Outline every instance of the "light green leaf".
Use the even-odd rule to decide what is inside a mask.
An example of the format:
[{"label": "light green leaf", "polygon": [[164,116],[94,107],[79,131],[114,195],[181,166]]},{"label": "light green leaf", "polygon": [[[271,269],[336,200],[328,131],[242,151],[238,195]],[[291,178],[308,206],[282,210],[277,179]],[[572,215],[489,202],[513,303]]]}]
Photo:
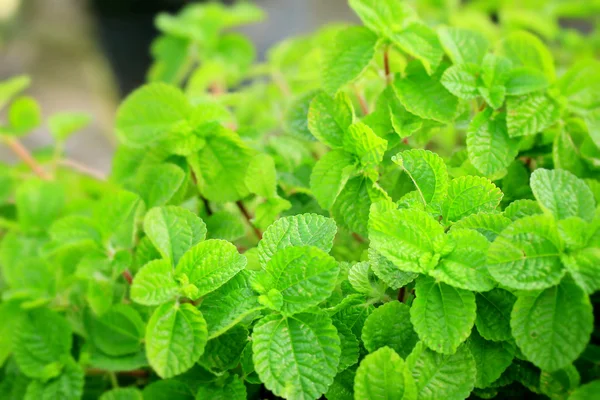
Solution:
[{"label": "light green leaf", "polygon": [[343,86],[359,77],[368,66],[373,58],[378,37],[370,31],[363,27],[356,26],[347,28],[339,32],[334,39],[325,49],[323,57],[322,72],[323,87],[329,93],[335,93]]},{"label": "light green leaf", "polygon": [[494,211],[499,204],[503,196],[502,192],[487,178],[474,176],[462,176],[451,181],[448,187],[448,195],[446,200],[443,205],[443,210],[444,220],[450,222],[455,222],[466,216],[477,213]]},{"label": "light green leaf", "polygon": [[185,172],[177,165],[170,163],[162,163],[142,168],[138,176],[137,192],[144,201],[148,209],[155,207],[164,205],[172,199],[181,186],[185,179]]},{"label": "light green leaf", "polygon": [[563,255],[562,262],[574,280],[589,296],[600,289],[600,247],[589,247],[573,252],[570,254]]},{"label": "light green leaf", "polygon": [[117,388],[104,393],[100,396],[99,400],[143,400],[143,396],[141,391],[136,388],[126,387],[128,388]]},{"label": "light green leaf", "polygon": [[369,237],[373,249],[392,262],[402,271],[413,272],[426,272],[436,266],[422,262],[426,259],[431,259],[436,252],[436,242],[441,240],[444,233],[443,227],[426,212],[415,209],[404,209],[400,210],[394,209],[383,210],[373,205],[369,221]]},{"label": "light green leaf", "polygon": [[29,76],[25,75],[20,75],[11,78],[7,80],[0,82],[0,109],[4,108],[13,97],[30,86],[31,80]]},{"label": "light green leaf", "polygon": [[13,354],[22,372],[29,377],[33,378],[46,379],[57,377],[61,372],[65,359],[69,356],[72,343],[72,330],[66,319],[60,315],[46,308],[39,308],[30,311],[22,317],[13,336]]},{"label": "light green leaf", "polygon": [[488,240],[481,234],[476,231],[469,229],[459,229],[450,231],[448,237],[451,243],[455,243],[453,250],[448,254],[443,256],[435,269],[429,272],[429,275],[451,286],[467,290],[476,291],[486,291],[490,290],[495,286],[495,282],[489,274],[487,270],[487,265],[486,261],[489,244]]},{"label": "light green leaf", "polygon": [[60,214],[63,209],[65,201],[65,194],[63,186],[59,183],[55,182],[44,181],[37,179],[28,179],[17,188],[15,196],[18,218],[22,228],[26,230],[46,230]]},{"label": "light green leaf", "polygon": [[278,217],[283,212],[292,208],[292,203],[289,201],[276,195],[276,196],[268,199],[257,205],[254,211],[254,217],[252,221],[255,226],[261,230],[268,228]]},{"label": "light green leaf", "polygon": [[91,218],[85,216],[75,215],[69,215],[55,221],[50,228],[49,231],[52,240],[63,245],[76,245],[86,242],[101,243],[101,238],[99,229]]},{"label": "light green leaf", "polygon": [[540,378],[540,391],[552,399],[566,399],[572,391],[580,385],[580,375],[577,369],[574,365],[568,365],[566,367],[553,372],[542,371]]},{"label": "light green leaf", "polygon": [[28,96],[24,96],[16,99],[11,105],[8,111],[8,119],[10,132],[9,135],[20,136],[29,133],[40,125],[42,117],[40,107],[36,100]]},{"label": "light green leaf", "polygon": [[338,196],[352,175],[354,175],[357,171],[354,157],[350,154],[341,150],[334,150],[327,153],[319,159],[313,168],[310,180],[310,187],[313,194],[321,207],[325,209],[330,209],[335,202]]},{"label": "light green leaf", "polygon": [[200,297],[217,289],[228,281],[245,267],[247,261],[245,257],[239,253],[234,245],[226,241],[215,239],[209,239],[196,245],[183,255],[178,264],[175,272],[176,278],[184,281],[187,279],[190,284],[195,286],[197,290],[194,297]]},{"label": "light green leaf", "polygon": [[584,150],[586,141],[590,144],[589,149],[596,148],[588,138],[587,128],[584,121],[579,119],[572,119],[567,122],[564,127],[557,132],[553,142],[552,157],[555,169],[563,169],[573,173],[575,176],[586,176],[588,172],[588,168],[583,158],[585,157],[582,150]]},{"label": "light green leaf", "polygon": [[559,109],[552,99],[542,93],[533,93],[528,95],[518,96],[509,96],[506,103],[508,133],[510,137],[517,137],[537,134],[554,124],[559,116]]},{"label": "light green leaf", "polygon": [[13,341],[12,335],[16,330],[20,321],[20,304],[16,301],[3,301],[0,305],[0,320],[4,322],[0,326],[0,365],[1,367],[11,354],[12,353]]},{"label": "light green leaf", "polygon": [[310,105],[313,98],[316,94],[315,91],[310,91],[294,99],[290,104],[285,112],[283,125],[286,132],[294,136],[305,140],[314,141],[314,138],[311,133],[308,126],[308,114]]},{"label": "light green leaf", "polygon": [[506,121],[506,114],[502,113],[496,114],[490,109],[486,109],[485,111],[476,115],[470,123],[466,140],[469,159],[475,168],[481,173],[489,177],[494,177],[503,172],[513,161],[518,154],[519,146],[519,140],[509,137]]},{"label": "light green leaf", "polygon": [[248,330],[241,325],[237,325],[217,337],[209,340],[206,345],[205,350],[198,363],[212,372],[219,374],[223,373],[230,369],[234,368],[239,364],[241,355],[248,342],[249,334]]},{"label": "light green leaf", "polygon": [[454,65],[446,69],[441,78],[441,82],[448,91],[454,95],[462,99],[469,100],[477,98],[480,94],[478,90],[478,77],[480,73],[478,64],[462,64]]},{"label": "light green leaf", "polygon": [[302,214],[298,215],[281,218],[274,223],[263,233],[263,237],[258,246],[258,253],[261,264],[264,268],[268,262],[279,250],[293,246],[314,246],[326,252],[330,251],[333,245],[333,240],[336,234],[337,230],[335,223],[332,219],[315,214]]},{"label": "light green leaf", "polygon": [[84,372],[81,366],[75,362],[72,358],[68,358],[62,373],[57,377],[47,381],[35,380],[30,383],[25,394],[24,400],[49,400],[53,399],[70,400],[80,400],[83,394],[84,382]]},{"label": "light green leaf", "polygon": [[497,288],[488,292],[482,293],[476,293],[476,297],[477,315],[475,324],[480,335],[487,340],[498,341],[503,341],[510,340],[512,337],[510,326],[510,316],[516,297],[511,293],[503,289]]},{"label": "light green leaf", "polygon": [[253,359],[256,371],[266,387],[276,395],[291,400],[302,400],[315,399],[321,396],[333,382],[341,353],[340,340],[336,330],[329,317],[323,313],[304,313],[289,317],[283,317],[279,315],[271,315],[264,318],[254,327],[252,339]]},{"label": "light green leaf", "polygon": [[284,315],[291,315],[308,309],[318,304],[329,297],[335,287],[339,271],[339,265],[333,258],[318,248],[310,246],[296,246],[280,249],[267,263],[264,270],[256,278],[254,285],[264,296],[274,290],[281,295],[282,303],[279,309]]},{"label": "light green leaf", "polygon": [[266,154],[258,154],[252,158],[247,170],[245,180],[245,184],[250,192],[265,198],[271,198],[276,196],[277,186],[277,172],[275,168],[275,163],[272,157]]},{"label": "light green leaf", "polygon": [[249,192],[245,182],[248,167],[252,158],[252,150],[241,139],[237,134],[224,128],[220,128],[214,131],[210,136],[206,137],[206,145],[199,152],[187,157],[197,179],[198,187],[204,197],[211,201],[219,203],[238,200],[244,198]]},{"label": "light green leaf", "polygon": [[451,400],[462,400],[468,397],[474,386],[477,374],[475,361],[469,350],[467,345],[462,345],[451,355],[441,354],[427,348],[420,342],[415,347],[413,351],[408,357],[406,361],[408,368],[412,373],[416,383],[419,400],[436,400],[440,399]]},{"label": "light green leaf", "polygon": [[477,88],[484,99],[492,108],[497,109],[501,107],[504,103],[506,91],[505,84],[512,66],[512,62],[508,58],[489,53],[483,59],[481,70],[481,79],[484,85]]},{"label": "light green leaf", "polygon": [[144,387],[142,394],[144,400],[195,400],[195,393],[186,383],[176,379],[159,380],[155,381]]},{"label": "light green leaf", "polygon": [[470,333],[476,318],[476,308],[475,297],[473,293],[462,289],[457,289],[428,277],[421,277],[416,281],[415,292],[416,297],[410,311],[412,323],[422,342],[434,351],[445,354],[454,354],[461,343],[466,340]]},{"label": "light green leaf", "polygon": [[144,230],[156,249],[160,252],[164,259],[172,262],[173,265],[176,265],[185,252],[198,243],[205,239],[207,230],[203,221],[196,215],[190,211],[181,207],[171,206],[152,208],[146,215],[144,219]]},{"label": "light green leaf", "polygon": [[477,373],[475,387],[480,388],[484,388],[488,387],[499,378],[512,362],[515,351],[515,345],[508,342],[496,342],[488,341],[483,338],[474,330],[467,342],[470,351],[475,361]]},{"label": "light green leaf", "polygon": [[438,30],[439,39],[443,48],[451,60],[453,64],[457,65],[471,63],[471,64],[480,65],[488,49],[489,43],[487,39],[480,33],[476,31],[461,28],[451,27],[443,27]]},{"label": "light green leaf", "polygon": [[394,86],[397,95],[403,106],[411,113],[425,119],[430,119],[444,123],[449,123],[453,121],[457,115],[458,107],[458,99],[449,92],[440,82],[440,78],[444,72],[444,68],[440,67],[433,76],[429,76],[422,66],[413,62],[407,66],[405,77],[394,82]]},{"label": "light green leaf", "polygon": [[365,124],[361,122],[356,122],[350,125],[343,139],[343,146],[344,150],[352,154],[356,155],[358,159],[363,166],[373,168],[377,166],[382,160],[387,147],[387,141],[378,136]]},{"label": "light green leaf", "polygon": [[531,177],[531,187],[534,194],[543,209],[558,219],[563,219],[574,216],[590,221],[594,218],[595,208],[595,199],[589,187],[584,181],[567,171],[561,170],[553,170],[539,169],[534,171]]},{"label": "light green leaf", "polygon": [[74,133],[83,129],[90,123],[92,119],[88,114],[72,112],[65,112],[52,115],[48,120],[48,124],[50,132],[56,141],[64,141]]},{"label": "light green leaf", "polygon": [[370,1],[368,0],[350,0],[349,5],[364,23],[366,27],[379,34],[385,36],[389,36],[394,32],[401,30],[407,27],[409,23],[413,22],[417,17],[415,12],[411,7],[404,3],[391,0]]},{"label": "light green leaf", "polygon": [[419,336],[415,333],[410,318],[410,307],[397,301],[391,301],[375,309],[368,317],[365,322],[362,332],[362,340],[366,349],[371,353],[385,346],[390,348],[403,358],[406,358],[419,340]]},{"label": "light green leaf", "polygon": [[182,304],[171,302],[162,305],[154,311],[146,328],[146,352],[150,365],[161,378],[169,378],[184,372],[191,368],[198,360],[203,353],[207,340],[207,330],[206,323],[201,313],[195,307],[188,303]]},{"label": "light green leaf", "polygon": [[433,74],[440,64],[444,54],[442,47],[438,39],[436,32],[423,23],[417,22],[409,25],[400,31],[392,33],[389,37],[393,44],[397,46],[404,52],[420,61],[429,75]]},{"label": "light green leaf", "polygon": [[514,32],[508,35],[500,44],[500,52],[511,60],[515,66],[529,67],[543,72],[550,82],[554,81],[556,75],[554,67],[553,57],[548,48],[534,34],[522,31],[520,32]]},{"label": "light green leaf", "polygon": [[548,288],[559,283],[565,272],[560,260],[561,251],[557,228],[553,219],[548,216],[537,215],[522,218],[514,222],[505,229],[490,246],[488,254],[488,270],[495,280],[509,288],[531,290]]},{"label": "light green leaf", "polygon": [[165,137],[172,130],[175,125],[189,116],[192,110],[188,100],[178,88],[161,83],[151,83],[136,90],[126,98],[117,111],[116,122],[117,134],[121,141],[133,147],[145,147]]},{"label": "light green leaf", "polygon": [[232,376],[224,385],[220,385],[213,383],[202,384],[199,388],[195,398],[198,400],[208,399],[215,400],[246,400],[247,398],[246,388],[242,380],[241,380],[236,376]]},{"label": "light green leaf", "polygon": [[428,150],[412,149],[397,154],[392,159],[395,163],[401,166],[413,182],[422,200],[424,205],[430,205],[440,203],[446,195],[448,187],[448,174],[446,166],[444,162],[440,156]]},{"label": "light green leaf", "polygon": [[568,398],[570,400],[588,400],[593,398],[600,390],[600,380],[595,380],[585,384],[581,386],[573,392],[571,394]]},{"label": "light green leaf", "polygon": [[359,342],[351,330],[342,322],[338,320],[333,320],[332,322],[336,329],[340,338],[341,354],[337,370],[340,372],[345,370],[358,362],[360,353]]},{"label": "light green leaf", "polygon": [[508,74],[507,80],[505,84],[507,95],[523,95],[542,90],[549,86],[549,82],[543,72],[530,67],[518,67],[511,70]]},{"label": "light green leaf", "polygon": [[111,245],[114,249],[123,248],[128,248],[133,246],[133,239],[135,232],[135,218],[141,202],[139,197],[135,194],[131,192],[123,190],[110,192],[104,196],[95,209],[95,219],[101,229],[103,240]]},{"label": "light green leaf", "polygon": [[369,256],[369,263],[371,268],[377,277],[385,283],[389,287],[392,289],[398,289],[413,281],[419,275],[416,273],[402,271],[391,262],[372,248],[369,248],[368,252]]},{"label": "light green leaf", "polygon": [[388,347],[383,347],[366,356],[361,363],[356,373],[354,388],[356,399],[373,400],[385,400],[389,399],[400,400],[417,400],[416,384],[412,375],[406,366],[402,358],[392,349]]},{"label": "light green leaf", "polygon": [[121,356],[136,352],[140,350],[144,334],[144,330],[145,324],[138,312],[132,306],[124,304],[117,304],[101,316],[97,317],[88,312],[85,316],[85,323],[91,343],[101,351],[110,356]]},{"label": "light green leaf", "polygon": [[354,111],[349,97],[344,93],[338,93],[334,98],[323,92],[319,92],[311,101],[308,113],[308,127],[311,133],[321,142],[332,148],[342,148],[345,132],[353,122],[354,118]]},{"label": "light green leaf", "polygon": [[215,212],[206,218],[207,236],[210,239],[221,239],[233,242],[234,241],[244,236],[246,228],[243,221],[238,218],[238,216],[228,211],[223,210]]},{"label": "light green leaf", "polygon": [[574,65],[558,80],[557,85],[563,95],[567,98],[569,106],[578,112],[585,110],[590,110],[597,107],[597,93],[600,87],[600,78],[597,72],[600,67],[598,60],[592,59],[579,61]]},{"label": "light green leaf", "polygon": [[525,199],[517,200],[510,203],[505,209],[503,214],[505,216],[513,221],[528,216],[542,214],[542,211],[537,201],[533,200]]},{"label": "light green leaf", "polygon": [[552,372],[571,364],[581,353],[590,339],[593,328],[593,311],[588,296],[571,280],[566,278],[558,286],[554,286],[541,291],[521,292],[511,314],[511,324],[512,332],[517,344],[525,356],[536,365],[545,371]]},{"label": "light green leaf", "polygon": [[131,299],[139,304],[148,305],[159,305],[172,300],[179,294],[179,286],[175,280],[173,268],[171,264],[168,260],[161,259],[151,261],[143,266],[136,274],[132,283],[131,290]]},{"label": "light green leaf", "polygon": [[498,213],[496,214],[481,213],[477,214],[473,214],[464,218],[452,225],[451,230],[462,229],[471,229],[475,230],[486,237],[491,243],[501,233],[503,229],[510,225],[511,221],[510,219],[503,215]]}]

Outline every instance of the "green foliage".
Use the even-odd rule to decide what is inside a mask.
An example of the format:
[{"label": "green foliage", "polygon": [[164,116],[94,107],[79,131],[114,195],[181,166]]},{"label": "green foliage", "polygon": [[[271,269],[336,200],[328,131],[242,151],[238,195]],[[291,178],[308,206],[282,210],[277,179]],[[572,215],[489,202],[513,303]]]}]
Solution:
[{"label": "green foliage", "polygon": [[[73,167],[64,150],[70,137],[91,122],[88,116],[70,112],[47,116],[26,92],[30,80],[23,76],[0,82],[0,140],[24,161],[0,167],[0,397],[11,399],[258,399],[276,397],[300,400],[521,398],[592,399],[600,391],[597,348],[600,277],[600,94],[598,2],[349,0],[363,26],[334,25],[276,44],[259,63],[252,42],[231,28],[260,21],[264,12],[246,1],[229,7],[214,3],[190,4],[176,15],[160,14],[155,21],[160,33],[150,49],[154,59],[146,84],[128,96],[117,110],[115,134],[120,143],[108,178]],[[29,154],[19,138],[46,127],[54,142],[50,149]],[[585,34],[558,23],[580,17],[594,29]]]}]

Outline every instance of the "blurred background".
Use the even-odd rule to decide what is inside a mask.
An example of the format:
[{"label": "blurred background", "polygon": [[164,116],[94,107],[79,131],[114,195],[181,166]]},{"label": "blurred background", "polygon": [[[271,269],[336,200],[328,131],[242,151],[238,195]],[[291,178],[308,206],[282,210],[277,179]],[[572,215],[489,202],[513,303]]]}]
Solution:
[{"label": "blurred background", "polygon": [[[67,142],[67,152],[70,158],[107,173],[114,147],[113,118],[120,99],[144,82],[150,63],[150,45],[157,32],[154,26],[154,18],[158,12],[175,12],[187,4],[202,0],[0,0],[0,81],[18,74],[29,74],[32,79],[32,87],[27,92],[40,102],[45,117],[60,111],[75,111],[89,113],[94,122]],[[250,36],[255,45],[260,60],[271,45],[289,36],[311,32],[323,24],[334,21],[358,21],[347,5],[347,0],[254,0],[255,4],[266,10],[268,18],[261,22],[238,30]],[[41,126],[35,133],[23,139],[24,145],[31,149],[50,144],[51,136]],[[0,147],[0,161],[14,161],[13,155],[5,148]]]}]

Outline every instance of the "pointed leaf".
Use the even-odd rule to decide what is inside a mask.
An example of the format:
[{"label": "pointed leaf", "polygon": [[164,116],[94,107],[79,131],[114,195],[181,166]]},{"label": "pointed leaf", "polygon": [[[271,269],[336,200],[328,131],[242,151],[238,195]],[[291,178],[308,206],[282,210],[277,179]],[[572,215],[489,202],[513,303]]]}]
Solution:
[{"label": "pointed leaf", "polygon": [[512,338],[510,326],[510,317],[516,298],[513,294],[503,289],[497,288],[488,292],[482,293],[476,293],[477,318],[475,324],[480,335],[487,340],[496,341],[506,341]]},{"label": "pointed leaf", "polygon": [[555,103],[549,97],[542,93],[533,93],[526,95],[508,97],[506,104],[508,133],[511,138],[523,136],[534,135],[544,130],[554,124],[557,120],[559,116],[559,110]]},{"label": "pointed leaf", "polygon": [[348,181],[357,171],[354,157],[350,154],[342,150],[335,150],[327,153],[319,159],[313,168],[310,180],[310,187],[313,194],[321,207],[325,209],[330,209]]},{"label": "pointed leaf", "polygon": [[320,92],[312,99],[308,113],[308,127],[311,133],[321,142],[334,149],[343,147],[343,143],[345,132],[353,122],[354,114],[351,101],[345,93],[338,93],[335,98],[330,96],[323,92]]},{"label": "pointed leaf", "polygon": [[385,346],[395,351],[400,357],[405,358],[408,356],[418,341],[419,337],[414,330],[410,318],[410,308],[406,305],[396,301],[391,301],[379,307],[372,312],[366,320],[362,332],[362,340],[366,349],[371,353]]},{"label": "pointed leaf", "polygon": [[131,288],[131,299],[139,304],[148,305],[159,305],[172,300],[179,294],[179,286],[175,280],[173,268],[169,261],[161,259],[152,261],[143,266],[137,273],[134,278]]},{"label": "pointed leaf", "polygon": [[444,54],[442,47],[435,32],[425,24],[416,22],[418,23],[412,23],[405,28],[398,32],[395,32],[389,37],[391,41],[403,51],[409,55],[419,60],[429,75],[433,74],[440,64]]},{"label": "pointed leaf", "polygon": [[453,27],[442,27],[438,32],[440,41],[446,53],[455,65],[471,63],[477,65],[481,64],[488,49],[489,43],[487,39],[480,33],[476,31]]},{"label": "pointed leaf", "polygon": [[399,153],[391,159],[403,168],[412,180],[425,206],[426,205],[440,203],[446,195],[448,187],[448,174],[446,166],[441,157],[434,153],[427,150],[413,149]]}]

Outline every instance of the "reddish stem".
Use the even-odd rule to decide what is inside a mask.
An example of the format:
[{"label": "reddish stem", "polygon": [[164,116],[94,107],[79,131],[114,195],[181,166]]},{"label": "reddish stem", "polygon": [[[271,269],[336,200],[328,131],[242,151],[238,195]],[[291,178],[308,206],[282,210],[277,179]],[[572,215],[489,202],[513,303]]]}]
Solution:
[{"label": "reddish stem", "polygon": [[391,77],[389,61],[389,48],[386,47],[385,51],[384,52],[384,67],[386,83],[388,85],[392,84],[391,83]]},{"label": "reddish stem", "polygon": [[369,111],[367,103],[363,95],[361,94],[356,86],[354,86],[354,91],[357,98],[359,102],[363,115],[368,115]]},{"label": "reddish stem", "polygon": [[5,142],[18,157],[30,167],[32,171],[42,179],[46,180],[50,180],[51,176],[43,169],[31,155],[29,151],[16,139],[12,138],[8,138]]},{"label": "reddish stem", "polygon": [[251,222],[252,218],[242,201],[237,201],[236,204],[241,212],[248,223],[252,228],[255,234],[258,238],[259,240],[262,239],[262,232]]},{"label": "reddish stem", "polygon": [[124,270],[126,271],[123,271],[122,275],[127,282],[127,283],[131,285],[133,280],[133,277],[130,271],[128,270]]}]

